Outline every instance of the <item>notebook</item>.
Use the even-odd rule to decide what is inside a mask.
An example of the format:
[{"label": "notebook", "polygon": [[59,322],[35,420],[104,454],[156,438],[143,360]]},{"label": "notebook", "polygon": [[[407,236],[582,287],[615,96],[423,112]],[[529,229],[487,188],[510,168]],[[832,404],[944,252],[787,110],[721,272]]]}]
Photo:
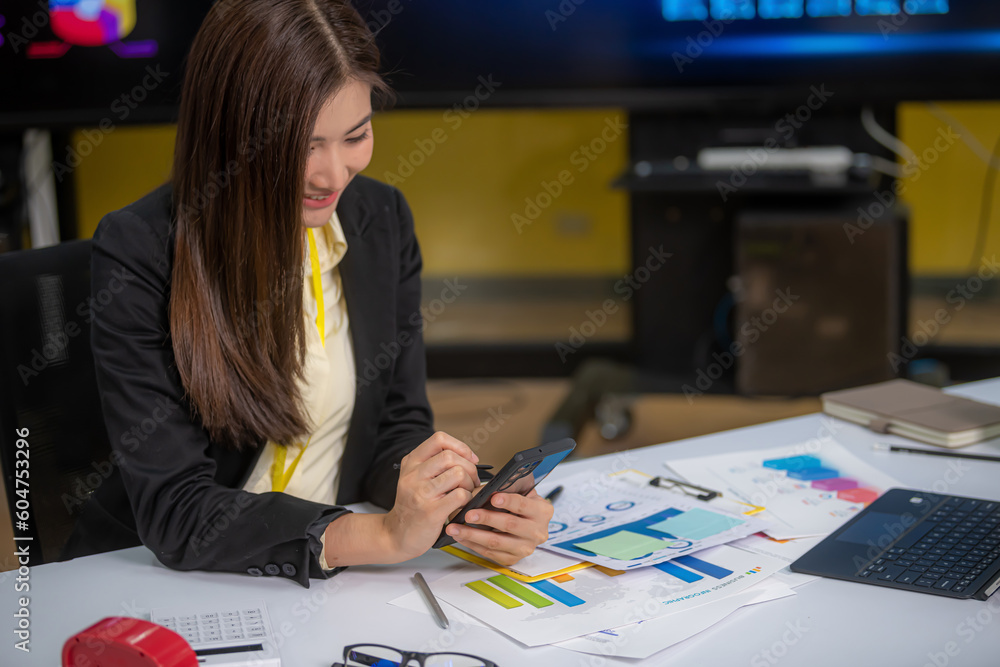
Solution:
[{"label": "notebook", "polygon": [[866,426],[879,433],[889,433],[940,446],[952,448],[965,446],[1000,435],[1000,407],[946,394],[938,389],[906,380],[899,379],[854,389],[826,393],[821,395],[823,410],[827,414]]}]

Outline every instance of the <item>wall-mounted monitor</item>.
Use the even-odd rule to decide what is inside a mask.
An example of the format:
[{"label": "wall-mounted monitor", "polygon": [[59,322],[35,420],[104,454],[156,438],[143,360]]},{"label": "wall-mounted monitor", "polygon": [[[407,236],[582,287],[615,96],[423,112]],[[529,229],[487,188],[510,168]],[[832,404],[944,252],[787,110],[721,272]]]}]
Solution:
[{"label": "wall-mounted monitor", "polygon": [[[800,97],[813,86],[826,86],[840,102],[896,101],[901,99],[1000,98],[1000,12],[991,0],[938,0],[354,0],[363,18],[377,33],[387,71],[403,106],[450,106],[474,94],[476,104],[536,106],[612,105],[639,108],[722,105]],[[171,121],[175,115],[184,57],[212,0],[0,0],[0,126],[89,125]]]}]

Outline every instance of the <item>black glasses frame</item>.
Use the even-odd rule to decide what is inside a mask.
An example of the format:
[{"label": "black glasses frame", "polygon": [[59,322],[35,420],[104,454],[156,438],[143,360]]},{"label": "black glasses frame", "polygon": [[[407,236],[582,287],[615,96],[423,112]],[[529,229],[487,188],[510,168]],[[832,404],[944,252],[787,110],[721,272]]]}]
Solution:
[{"label": "black glasses frame", "polygon": [[391,646],[367,643],[345,646],[343,656],[344,663],[333,663],[332,667],[345,667],[350,652],[355,649],[363,647],[373,647],[387,649],[400,653],[402,658],[401,665],[406,666],[413,660],[417,661],[420,667],[424,667],[426,659],[431,656],[438,655],[457,655],[475,659],[481,661],[484,667],[497,667],[496,663],[478,656],[454,651],[425,653],[410,651],[405,651]]}]

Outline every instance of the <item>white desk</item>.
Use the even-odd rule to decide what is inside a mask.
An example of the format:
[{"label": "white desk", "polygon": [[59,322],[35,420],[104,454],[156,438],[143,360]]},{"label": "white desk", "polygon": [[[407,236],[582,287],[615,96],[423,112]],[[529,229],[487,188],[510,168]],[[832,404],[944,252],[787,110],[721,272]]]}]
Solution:
[{"label": "white desk", "polygon": [[[147,549],[141,547],[31,569],[30,599],[32,639],[30,656],[14,649],[12,612],[16,608],[15,573],[0,574],[0,665],[59,665],[61,646],[68,636],[106,616],[142,613],[153,607],[181,604],[191,600],[266,600],[285,667],[321,667],[340,659],[344,645],[362,642],[382,643],[422,651],[450,649],[482,655],[505,667],[520,665],[570,665],[577,667],[635,663],[545,647],[526,649],[492,629],[453,626],[452,631],[440,631],[431,618],[388,605],[387,601],[414,589],[409,577],[418,569],[433,583],[438,569],[455,560],[437,551],[399,566],[354,567],[328,581],[315,581],[308,590],[280,578],[252,578],[245,575],[171,571],[158,563]],[[799,595],[741,610],[697,637],[652,657],[642,664],[789,666],[796,665],[921,666],[991,666],[1000,664],[1000,594],[985,602],[958,600],[822,579],[799,589]],[[608,471],[633,467],[653,473],[661,472],[664,460],[805,442],[833,429],[837,440],[865,460],[886,471],[906,486],[1000,500],[1000,464],[873,452],[870,445],[879,438],[861,428],[817,414],[568,464],[553,474],[568,474],[586,469]],[[962,386],[954,393],[1000,404],[999,379]],[[964,449],[1000,454],[1000,440]]]}]

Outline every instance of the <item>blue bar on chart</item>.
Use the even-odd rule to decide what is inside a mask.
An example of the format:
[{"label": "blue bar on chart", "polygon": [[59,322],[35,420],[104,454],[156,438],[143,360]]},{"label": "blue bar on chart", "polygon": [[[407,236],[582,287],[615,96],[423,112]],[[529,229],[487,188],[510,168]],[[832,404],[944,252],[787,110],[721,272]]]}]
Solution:
[{"label": "blue bar on chart", "polygon": [[584,600],[570,593],[548,580],[543,580],[528,584],[552,598],[558,602],[570,607],[578,606],[586,603]]},{"label": "blue bar on chart", "polygon": [[682,556],[672,560],[681,564],[690,569],[695,570],[713,578],[720,579],[730,576],[733,572],[727,569],[691,556]]},{"label": "blue bar on chart", "polygon": [[816,457],[808,455],[797,456],[775,459],[766,460],[762,462],[763,467],[779,470],[789,471],[820,467],[822,466],[821,461]]},{"label": "blue bar on chart", "polygon": [[788,472],[787,477],[804,481],[811,481],[837,478],[840,474],[837,470],[823,467],[810,468]]},{"label": "blue bar on chart", "polygon": [[701,580],[703,577],[684,568],[682,568],[670,561],[666,561],[652,566],[665,573],[675,577],[687,583],[692,583]]}]

